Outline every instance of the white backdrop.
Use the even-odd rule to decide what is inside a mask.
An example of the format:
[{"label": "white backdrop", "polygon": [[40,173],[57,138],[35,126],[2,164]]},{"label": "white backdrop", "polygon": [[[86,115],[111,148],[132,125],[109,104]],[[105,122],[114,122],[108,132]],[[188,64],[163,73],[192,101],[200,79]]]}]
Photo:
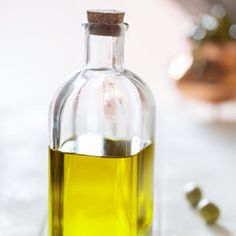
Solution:
[{"label": "white backdrop", "polygon": [[161,78],[161,69],[170,57],[185,46],[183,41],[187,20],[185,16],[176,11],[176,9],[165,0],[153,0],[139,1],[104,0],[100,1],[90,0],[48,0],[23,0],[19,1],[13,0],[0,0],[0,51],[1,105],[12,109],[16,103],[24,106],[45,107],[58,85],[79,68],[83,60],[83,31],[81,24],[86,21],[86,10],[93,8],[112,8],[124,10],[126,14],[125,20],[130,24],[130,28],[127,34],[126,45],[126,66],[142,76],[153,88],[157,88],[157,80]]}]

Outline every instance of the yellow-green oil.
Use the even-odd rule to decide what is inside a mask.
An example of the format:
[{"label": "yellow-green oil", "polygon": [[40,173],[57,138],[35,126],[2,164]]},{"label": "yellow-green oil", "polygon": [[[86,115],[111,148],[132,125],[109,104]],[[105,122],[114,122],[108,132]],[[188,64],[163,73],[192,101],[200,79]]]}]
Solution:
[{"label": "yellow-green oil", "polygon": [[57,150],[49,149],[49,236],[148,236],[152,235],[151,231],[152,223],[153,191],[153,145],[148,145],[141,151],[135,155],[125,156],[90,156],[63,152]]}]

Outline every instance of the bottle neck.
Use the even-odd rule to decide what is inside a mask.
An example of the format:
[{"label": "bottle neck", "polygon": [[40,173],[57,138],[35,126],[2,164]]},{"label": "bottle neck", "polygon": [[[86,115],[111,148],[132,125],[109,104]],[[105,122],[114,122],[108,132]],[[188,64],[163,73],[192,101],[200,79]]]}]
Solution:
[{"label": "bottle neck", "polygon": [[87,69],[97,69],[102,68],[120,70],[123,68],[124,54],[124,34],[122,34],[118,36],[107,36],[90,34],[87,30],[85,36],[85,63],[84,67]]}]

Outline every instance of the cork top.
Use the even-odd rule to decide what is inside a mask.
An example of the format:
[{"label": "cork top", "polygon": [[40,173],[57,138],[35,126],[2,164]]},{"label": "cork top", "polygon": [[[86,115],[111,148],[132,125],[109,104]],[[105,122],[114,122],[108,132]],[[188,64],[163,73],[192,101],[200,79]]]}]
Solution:
[{"label": "cork top", "polygon": [[89,10],[87,11],[87,15],[88,23],[90,24],[88,29],[91,34],[105,36],[118,36],[121,34],[122,30],[122,24],[124,20],[125,13],[121,11],[113,10]]},{"label": "cork top", "polygon": [[125,13],[121,11],[113,10],[88,10],[87,13],[88,22],[90,23],[101,24],[106,24],[110,25],[119,24],[123,23]]}]

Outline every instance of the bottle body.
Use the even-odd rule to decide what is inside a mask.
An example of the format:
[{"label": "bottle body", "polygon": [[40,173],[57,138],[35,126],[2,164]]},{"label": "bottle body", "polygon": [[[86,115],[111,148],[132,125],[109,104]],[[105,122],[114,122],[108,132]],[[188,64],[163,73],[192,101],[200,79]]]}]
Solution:
[{"label": "bottle body", "polygon": [[55,187],[51,188],[50,197],[50,203],[51,211],[50,219],[51,235],[63,235],[67,236],[86,235],[91,236],[96,235],[107,236],[112,235],[117,236],[122,235],[126,236],[139,235],[147,236],[151,235],[152,213],[152,176],[153,146],[149,145],[139,153],[131,156],[121,156],[117,157],[109,156],[92,156],[61,152],[60,151],[50,150],[50,169],[53,170],[53,176],[51,176],[50,185]]},{"label": "bottle body", "polygon": [[[49,236],[75,236],[79,235],[94,236],[103,236],[107,235],[120,236],[152,236],[153,180],[154,143],[155,129],[155,104],[152,94],[146,85],[138,76],[123,68],[121,59],[123,44],[122,35],[116,36],[89,36],[86,41],[92,46],[86,49],[89,58],[84,69],[60,88],[51,105],[50,111],[49,130],[50,139],[49,150]],[[95,51],[94,45],[97,45],[97,52],[90,55],[91,51]]]}]

